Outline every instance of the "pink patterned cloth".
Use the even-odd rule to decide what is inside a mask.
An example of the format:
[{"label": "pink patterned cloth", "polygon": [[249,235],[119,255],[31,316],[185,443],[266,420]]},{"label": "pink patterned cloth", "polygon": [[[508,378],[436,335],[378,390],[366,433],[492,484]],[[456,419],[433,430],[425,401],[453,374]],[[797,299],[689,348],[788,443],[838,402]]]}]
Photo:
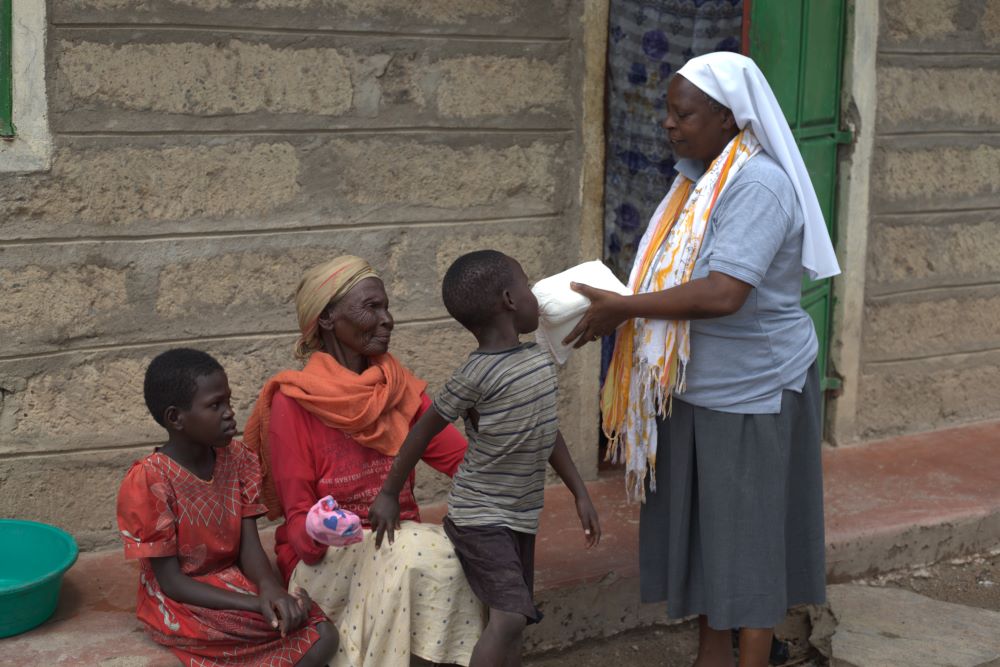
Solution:
[{"label": "pink patterned cloth", "polygon": [[306,532],[317,542],[337,547],[346,546],[363,540],[361,521],[357,514],[341,509],[332,496],[328,495],[319,500],[308,512],[305,523]]}]

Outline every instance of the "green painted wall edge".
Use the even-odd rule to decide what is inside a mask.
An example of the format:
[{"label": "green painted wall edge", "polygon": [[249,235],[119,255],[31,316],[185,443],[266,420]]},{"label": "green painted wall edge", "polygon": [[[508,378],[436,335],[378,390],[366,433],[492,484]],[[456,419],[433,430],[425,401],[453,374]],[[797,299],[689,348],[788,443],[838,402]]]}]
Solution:
[{"label": "green painted wall edge", "polygon": [[0,137],[13,137],[15,132],[12,114],[13,91],[12,48],[12,0],[0,0]]}]

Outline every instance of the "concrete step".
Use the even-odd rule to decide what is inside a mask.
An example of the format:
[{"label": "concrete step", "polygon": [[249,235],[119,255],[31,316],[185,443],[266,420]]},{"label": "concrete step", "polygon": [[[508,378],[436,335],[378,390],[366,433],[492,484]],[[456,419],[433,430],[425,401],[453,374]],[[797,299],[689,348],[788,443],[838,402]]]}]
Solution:
[{"label": "concrete step", "polygon": [[828,587],[830,608],[837,621],[837,628],[832,640],[831,664],[835,667],[985,667],[1000,664],[1000,613],[993,611],[938,601],[907,590],[843,584]]},{"label": "concrete step", "polygon": [[831,584],[912,566],[934,563],[947,558],[990,551],[1000,543],[1000,420],[940,431],[900,437],[858,446],[826,450],[824,458],[828,574]]},{"label": "concrete step", "polygon": [[[824,452],[828,577],[834,583],[992,549],[1000,543],[1000,421],[846,448],[830,448]],[[568,645],[585,638],[608,636],[636,627],[666,622],[663,606],[638,604],[638,507],[626,503],[621,475],[612,471],[587,485],[599,512],[604,536],[599,548],[584,550],[583,537],[571,495],[562,487],[549,487],[536,548],[536,596],[547,618],[529,630],[525,650],[532,652]],[[54,618],[32,632],[2,641],[1,666],[58,665],[117,667],[157,667],[176,664],[169,653],[147,639],[133,616],[137,584],[136,567],[116,551],[84,554],[66,576],[61,602]],[[440,506],[423,508],[424,520],[439,521],[445,508]],[[261,532],[268,550],[273,542],[273,530]]]}]

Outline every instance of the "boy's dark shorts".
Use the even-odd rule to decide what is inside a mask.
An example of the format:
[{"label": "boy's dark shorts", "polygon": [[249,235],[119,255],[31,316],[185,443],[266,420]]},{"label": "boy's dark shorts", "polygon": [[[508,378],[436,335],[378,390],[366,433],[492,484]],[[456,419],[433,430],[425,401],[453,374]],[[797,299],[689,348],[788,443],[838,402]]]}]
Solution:
[{"label": "boy's dark shorts", "polygon": [[542,615],[533,602],[534,557],[535,535],[516,531],[502,526],[457,526],[446,516],[443,521],[443,528],[453,545],[458,556],[469,584],[476,596],[489,608],[525,615],[529,624],[540,622]]}]

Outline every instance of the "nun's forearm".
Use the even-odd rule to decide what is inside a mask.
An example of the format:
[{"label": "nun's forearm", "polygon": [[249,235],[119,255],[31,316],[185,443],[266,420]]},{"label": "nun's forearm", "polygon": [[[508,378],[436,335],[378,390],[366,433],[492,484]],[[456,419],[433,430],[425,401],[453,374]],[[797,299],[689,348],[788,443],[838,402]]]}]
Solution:
[{"label": "nun's forearm", "polygon": [[707,277],[694,280],[667,290],[623,297],[621,304],[625,318],[679,320],[704,319],[726,316],[736,312],[744,303],[752,288],[750,285],[728,275],[712,271]]}]

